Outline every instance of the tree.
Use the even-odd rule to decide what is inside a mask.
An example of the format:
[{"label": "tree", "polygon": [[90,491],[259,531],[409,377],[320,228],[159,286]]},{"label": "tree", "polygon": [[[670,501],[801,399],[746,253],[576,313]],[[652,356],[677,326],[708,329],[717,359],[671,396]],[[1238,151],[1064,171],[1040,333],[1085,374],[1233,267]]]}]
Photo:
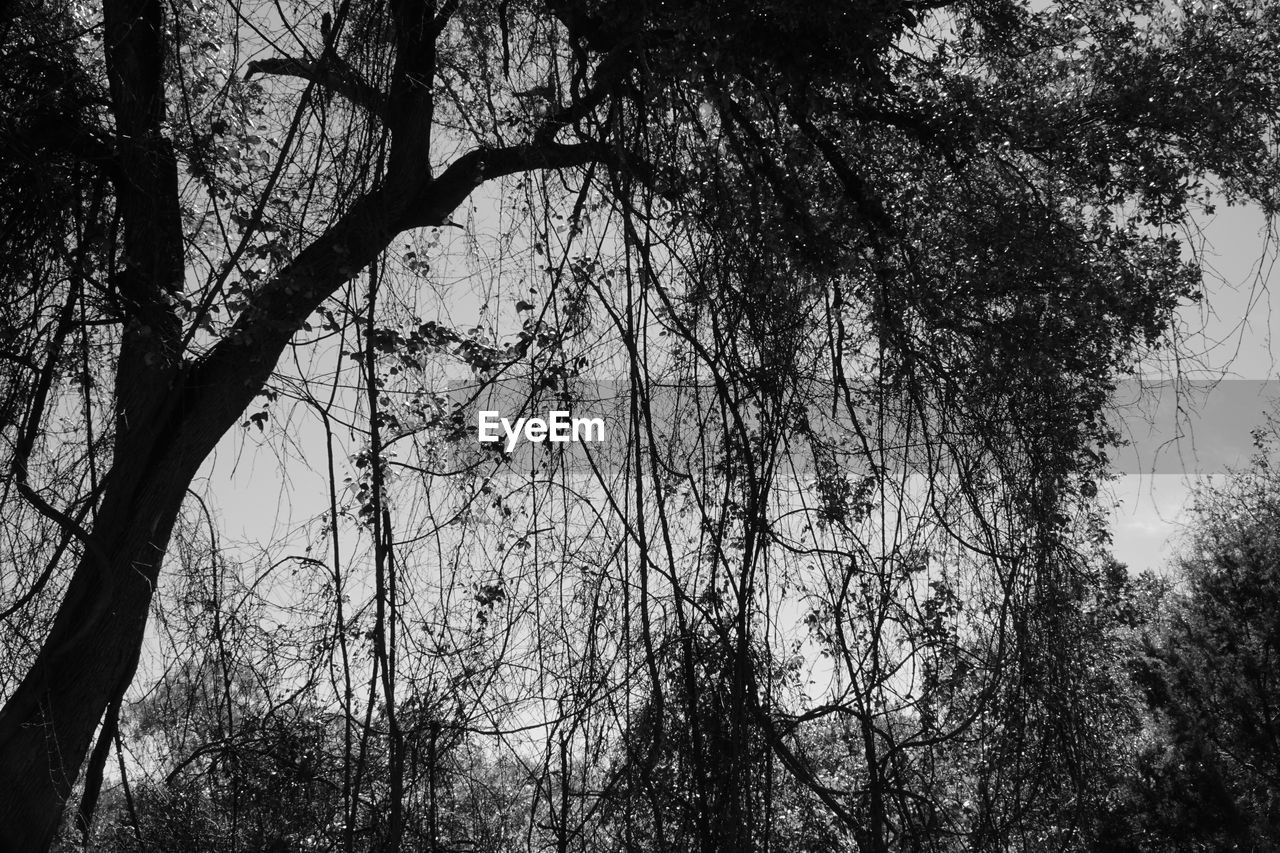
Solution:
[{"label": "tree", "polygon": [[[1240,195],[1274,198],[1267,138],[1275,109],[1275,10],[1266,4],[1176,8],[1138,2],[1067,3],[1036,12],[1012,2],[754,3],[733,11],[715,2],[430,2],[300,5],[287,22],[276,8],[129,0],[41,5],[15,0],[3,9],[5,58],[21,71],[5,83],[7,187],[19,187],[3,235],[15,258],[49,257],[31,277],[5,276],[19,307],[4,319],[6,450],[15,490],[4,502],[51,534],[22,543],[8,559],[24,607],[60,598],[51,619],[29,610],[33,650],[0,715],[0,827],[13,849],[46,849],[99,728],[86,778],[100,780],[175,523],[198,468],[267,387],[274,368],[317,313],[338,338],[355,333],[369,444],[360,519],[373,545],[375,674],[386,709],[391,809],[382,846],[400,846],[408,736],[396,718],[396,567],[384,445],[393,415],[378,394],[387,360],[447,351],[483,377],[522,359],[558,363],[589,302],[608,312],[631,380],[649,381],[645,328],[659,316],[715,391],[721,449],[700,485],[719,483],[720,500],[690,494],[701,516],[699,558],[680,565],[668,540],[665,576],[641,557],[641,629],[654,688],[661,682],[649,597],[667,595],[691,680],[692,614],[716,635],[727,676],[723,704],[732,743],[759,728],[790,773],[807,773],[779,736],[750,651],[778,525],[771,517],[780,444],[796,436],[829,453],[823,425],[796,416],[795,400],[819,400],[813,376],[834,376],[828,391],[864,445],[822,482],[823,508],[851,576],[874,564],[863,601],[872,611],[911,597],[900,581],[929,558],[899,542],[875,552],[863,505],[900,512],[913,497],[896,477],[926,472],[928,534],[986,567],[989,589],[1031,608],[1056,595],[1054,544],[1093,470],[1089,461],[1110,376],[1159,337],[1170,309],[1197,286],[1168,230],[1182,221],[1206,172]],[[538,173],[530,220],[561,207],[571,241],[598,215],[597,258],[562,259],[564,316],[533,323],[508,347],[425,322],[406,335],[387,328],[386,254],[399,235],[445,225],[477,188]],[[815,780],[810,787],[873,850],[887,849],[890,831],[878,782],[870,783],[865,821]],[[866,760],[878,773],[879,671],[858,689]],[[654,453],[630,484],[662,505],[673,490]],[[630,539],[647,552],[654,515],[626,517]],[[846,629],[846,595],[837,586],[828,634]],[[632,420],[652,451],[659,445],[636,396]],[[881,649],[879,627],[842,647]],[[605,242],[622,247],[612,270],[600,269]],[[476,599],[484,609],[504,601],[494,585]],[[758,762],[736,763],[748,783]]]},{"label": "tree", "polygon": [[1280,642],[1273,613],[1280,602],[1277,478],[1275,466],[1275,423],[1258,434],[1258,452],[1250,468],[1232,473],[1225,485],[1203,488],[1198,495],[1190,535],[1178,564],[1179,594],[1169,594],[1165,618],[1151,625],[1132,662],[1136,681],[1144,690],[1150,717],[1130,774],[1118,788],[1122,795],[1112,817],[1117,826],[1109,850],[1273,849],[1280,839],[1280,815],[1277,811],[1280,724],[1275,712],[1279,689],[1274,663]]}]

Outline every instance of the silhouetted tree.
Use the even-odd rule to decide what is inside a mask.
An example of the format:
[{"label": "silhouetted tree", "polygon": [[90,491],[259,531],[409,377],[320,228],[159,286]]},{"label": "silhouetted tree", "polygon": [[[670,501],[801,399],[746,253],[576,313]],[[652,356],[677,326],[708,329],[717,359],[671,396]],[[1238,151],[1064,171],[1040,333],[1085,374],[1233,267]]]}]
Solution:
[{"label": "silhouetted tree", "polygon": [[[367,749],[386,749],[387,811],[376,811],[381,849],[405,844],[415,738],[401,677],[412,667],[400,546],[442,534],[443,518],[425,519],[407,536],[388,496],[389,442],[418,431],[456,440],[459,427],[417,391],[414,425],[389,389],[399,371],[444,354],[486,380],[517,363],[538,367],[540,387],[559,388],[583,367],[582,333],[593,321],[617,334],[637,452],[617,514],[624,527],[620,578],[580,577],[623,599],[622,669],[661,686],[666,628],[684,646],[683,688],[693,697],[699,673],[717,672],[716,690],[685,705],[725,716],[703,730],[730,753],[706,778],[726,826],[747,820],[761,743],[870,850],[890,850],[893,762],[920,737],[891,729],[925,724],[891,674],[915,664],[920,643],[909,617],[935,572],[963,567],[986,598],[984,678],[1045,677],[1031,636],[1077,598],[1074,562],[1059,554],[1096,469],[1092,447],[1108,435],[1097,416],[1113,376],[1162,335],[1171,308],[1198,288],[1173,236],[1212,173],[1230,194],[1274,207],[1277,14],[1269,3],[1177,6],[1106,0],[1035,8],[1001,0],[776,3],[394,0],[332,6],[105,0],[99,5],[12,1],[0,13],[4,81],[5,245],[35,265],[29,277],[6,269],[4,323],[4,454],[14,488],[3,491],[12,662],[0,718],[0,841],[18,850],[47,850],[83,767],[91,805],[138,661],[162,564],[193,478],[222,437],[237,424],[266,428],[272,374],[285,352],[347,358],[331,375],[357,387],[365,449],[357,456],[353,504],[339,506],[330,458],[326,548],[321,659],[343,658],[333,689],[344,710],[342,789],[347,818],[362,810]],[[392,241],[449,225],[476,190],[497,187],[496,209],[526,224],[531,269],[553,283],[555,312],[519,319],[515,341],[413,317],[407,290],[431,265]],[[824,554],[812,588],[815,632],[848,680],[828,711],[854,719],[867,779],[846,791],[815,778],[775,729],[797,721],[776,702],[755,642],[770,621],[773,555]],[[543,760],[537,801],[558,781],[559,806],[538,828],[567,850],[598,812],[581,793],[607,781],[573,773],[604,752],[585,712],[598,706],[600,632],[562,648],[558,759]],[[505,579],[475,578],[460,672],[438,688],[457,697],[485,696],[521,617]],[[714,390],[715,410],[695,449],[659,438],[650,415],[655,323],[671,336],[670,363]],[[813,540],[792,539],[776,484],[793,439],[829,456]],[[369,543],[369,608],[345,611],[340,515]],[[491,508],[509,527],[518,510],[477,476],[458,476],[471,517]],[[355,699],[354,643],[369,652],[363,721]],[[334,411],[308,386],[297,394],[333,435]],[[696,666],[686,646],[707,630],[720,660]],[[750,832],[706,834],[701,849],[740,849]],[[680,497],[698,522],[679,528],[666,513]],[[541,621],[523,643],[537,646],[553,623]],[[534,546],[522,567],[544,570]]]}]

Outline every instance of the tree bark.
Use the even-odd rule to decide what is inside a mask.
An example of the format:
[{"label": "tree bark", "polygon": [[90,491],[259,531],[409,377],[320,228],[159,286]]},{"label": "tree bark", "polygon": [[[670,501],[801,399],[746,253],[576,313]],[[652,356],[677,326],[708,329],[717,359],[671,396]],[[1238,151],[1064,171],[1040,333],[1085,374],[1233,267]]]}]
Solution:
[{"label": "tree bark", "polygon": [[52,631],[36,661],[0,716],[0,822],[5,850],[37,851],[49,848],[64,807],[105,707],[128,683],[136,667],[150,601],[165,546],[185,489],[177,470],[153,476],[134,502],[120,499],[120,490],[108,495],[99,518],[98,530],[118,532],[102,549],[111,558],[104,568],[93,553],[86,553],[78,565]]}]

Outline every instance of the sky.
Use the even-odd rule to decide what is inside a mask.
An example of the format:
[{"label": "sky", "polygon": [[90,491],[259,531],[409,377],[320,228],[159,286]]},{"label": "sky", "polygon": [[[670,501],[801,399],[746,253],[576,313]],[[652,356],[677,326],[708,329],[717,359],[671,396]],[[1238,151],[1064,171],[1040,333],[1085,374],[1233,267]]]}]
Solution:
[{"label": "sky", "polygon": [[[1198,232],[1186,240],[1205,268],[1205,296],[1200,304],[1181,307],[1175,322],[1180,346],[1154,354],[1138,367],[1138,378],[1120,383],[1111,417],[1130,445],[1113,452],[1117,476],[1100,494],[1111,503],[1113,551],[1133,572],[1167,570],[1187,520],[1186,509],[1197,483],[1220,482],[1227,469],[1246,465],[1252,450],[1251,435],[1280,398],[1280,365],[1272,341],[1277,325],[1268,288],[1276,248],[1268,237],[1265,220],[1256,207],[1219,205],[1213,215],[1200,217]],[[285,480],[273,450],[264,446],[256,430],[232,430],[205,467],[230,540],[264,545],[288,539],[327,505],[327,488],[322,466],[290,465]],[[291,453],[306,460],[324,453],[323,435],[309,417],[285,427],[292,443]],[[449,305],[448,321],[461,327],[480,320],[478,305],[498,296],[496,290],[481,298],[471,293]],[[359,444],[348,439],[338,451],[339,477],[343,475],[345,453]],[[479,201],[480,214],[493,202]],[[1185,378],[1180,384],[1169,381],[1175,374]]]},{"label": "sky", "polygon": [[[1246,465],[1252,451],[1251,431],[1263,425],[1267,411],[1275,411],[1280,390],[1275,334],[1279,329],[1268,283],[1277,275],[1272,266],[1276,252],[1259,209],[1220,205],[1213,217],[1202,217],[1198,251],[1205,270],[1204,299],[1200,306],[1184,306],[1178,313],[1177,329],[1184,340],[1178,365],[1152,358],[1138,372],[1152,380],[1140,394],[1137,383],[1123,383],[1117,395],[1118,419],[1133,445],[1117,454],[1118,478],[1111,484],[1113,551],[1133,571],[1167,571],[1169,560],[1176,554],[1188,517],[1186,510],[1196,484],[1221,483],[1228,469]],[[1167,379],[1175,366],[1192,380],[1188,392],[1179,394]]]}]

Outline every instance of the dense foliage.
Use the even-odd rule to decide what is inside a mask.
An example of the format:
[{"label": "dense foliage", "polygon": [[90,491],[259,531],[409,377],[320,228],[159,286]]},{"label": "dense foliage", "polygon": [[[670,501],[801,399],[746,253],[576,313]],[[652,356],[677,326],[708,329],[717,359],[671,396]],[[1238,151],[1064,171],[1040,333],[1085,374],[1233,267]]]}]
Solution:
[{"label": "dense foliage", "polygon": [[1280,640],[1275,614],[1280,603],[1280,480],[1277,467],[1275,423],[1259,435],[1259,451],[1251,468],[1235,474],[1221,488],[1205,488],[1198,497],[1195,520],[1179,565],[1179,592],[1164,591],[1151,628],[1133,653],[1132,671],[1148,711],[1146,735],[1137,744],[1127,776],[1115,787],[1112,839],[1106,850],[1172,850],[1275,849],[1280,843],[1280,778],[1276,773],[1280,727],[1276,711],[1280,690],[1276,663]]}]

